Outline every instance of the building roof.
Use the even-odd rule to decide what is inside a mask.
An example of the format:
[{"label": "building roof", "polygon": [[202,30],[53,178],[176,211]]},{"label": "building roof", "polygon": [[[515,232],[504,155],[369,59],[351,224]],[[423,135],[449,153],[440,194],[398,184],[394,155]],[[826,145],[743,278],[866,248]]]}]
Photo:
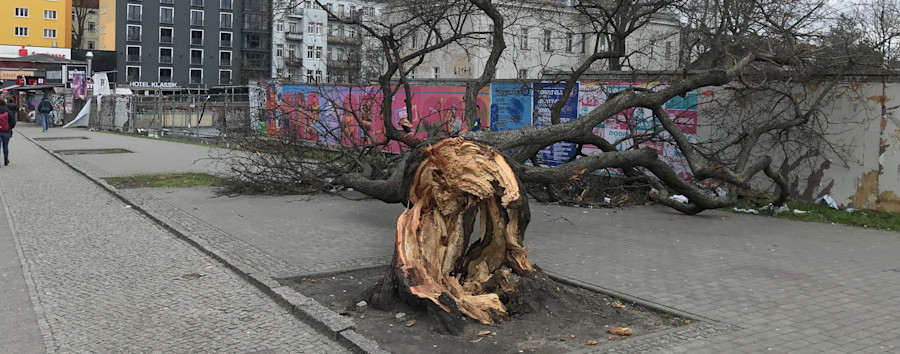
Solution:
[{"label": "building roof", "polygon": [[54,56],[45,54],[33,54],[33,55],[11,58],[0,58],[0,62],[23,62],[41,64],[74,64],[85,65],[86,61],[73,60]]}]

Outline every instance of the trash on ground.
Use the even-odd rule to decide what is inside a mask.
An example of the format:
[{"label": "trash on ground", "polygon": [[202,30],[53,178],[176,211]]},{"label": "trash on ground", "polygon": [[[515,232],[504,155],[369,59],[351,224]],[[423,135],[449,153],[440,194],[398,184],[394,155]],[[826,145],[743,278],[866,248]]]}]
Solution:
[{"label": "trash on ground", "polygon": [[594,340],[588,340],[586,343],[586,345],[597,345],[598,343],[598,341]]},{"label": "trash on ground", "polygon": [[733,211],[736,212],[748,213],[751,214],[758,215],[759,213],[757,210],[753,209],[734,208]]},{"label": "trash on ground", "polygon": [[619,301],[614,301],[611,305],[612,307],[620,309],[625,309],[626,307]]},{"label": "trash on ground", "polygon": [[416,322],[415,318],[410,320],[405,323],[406,328],[407,327],[410,327],[414,325]]},{"label": "trash on ground", "polygon": [[805,214],[810,212],[808,211],[796,209],[793,209],[793,213],[796,214]]},{"label": "trash on ground", "polygon": [[678,194],[679,195],[674,195],[670,197],[673,200],[682,203],[688,203],[689,201],[689,200],[686,196]]},{"label": "trash on ground", "polygon": [[835,201],[830,195],[827,194],[823,196],[816,199],[815,204],[825,204],[834,209],[839,209],[836,202]]}]

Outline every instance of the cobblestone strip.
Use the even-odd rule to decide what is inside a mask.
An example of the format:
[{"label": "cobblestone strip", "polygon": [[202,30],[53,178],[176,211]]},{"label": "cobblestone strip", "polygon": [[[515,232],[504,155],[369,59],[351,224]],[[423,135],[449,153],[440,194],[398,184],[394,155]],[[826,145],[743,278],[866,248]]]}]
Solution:
[{"label": "cobblestone strip", "polygon": [[[100,176],[108,174],[79,159],[73,159],[57,154],[51,150],[41,147],[55,157],[126,203],[131,207],[149,217],[160,225],[241,275],[252,284],[271,297],[297,317],[355,352],[382,353],[375,342],[366,339],[354,332],[355,324],[311,299],[279,284],[276,280],[279,275],[300,274],[306,272],[305,267],[294,267],[176,208],[138,190],[119,190],[106,183]],[[333,266],[352,266],[356,261],[349,262],[335,262]],[[312,269],[324,269],[328,266],[313,266]]]}]

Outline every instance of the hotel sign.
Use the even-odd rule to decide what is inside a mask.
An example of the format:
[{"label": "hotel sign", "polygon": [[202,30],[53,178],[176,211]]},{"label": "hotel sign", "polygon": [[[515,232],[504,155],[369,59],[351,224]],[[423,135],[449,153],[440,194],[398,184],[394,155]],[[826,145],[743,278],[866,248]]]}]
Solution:
[{"label": "hotel sign", "polygon": [[134,81],[129,84],[133,87],[137,87],[160,88],[176,88],[178,87],[177,83],[171,82],[144,82]]}]

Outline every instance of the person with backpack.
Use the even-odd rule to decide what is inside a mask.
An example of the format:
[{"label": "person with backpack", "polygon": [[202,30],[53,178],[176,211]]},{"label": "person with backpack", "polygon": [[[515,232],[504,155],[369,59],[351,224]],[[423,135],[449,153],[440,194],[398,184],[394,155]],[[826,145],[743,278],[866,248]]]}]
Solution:
[{"label": "person with backpack", "polygon": [[39,105],[37,109],[40,114],[42,127],[44,132],[48,130],[50,123],[50,119],[49,115],[53,110],[53,105],[45,95]]},{"label": "person with backpack", "polygon": [[0,98],[0,146],[2,146],[2,150],[4,157],[4,165],[9,165],[9,142],[12,136],[16,121],[15,117],[11,114],[4,99]]}]

